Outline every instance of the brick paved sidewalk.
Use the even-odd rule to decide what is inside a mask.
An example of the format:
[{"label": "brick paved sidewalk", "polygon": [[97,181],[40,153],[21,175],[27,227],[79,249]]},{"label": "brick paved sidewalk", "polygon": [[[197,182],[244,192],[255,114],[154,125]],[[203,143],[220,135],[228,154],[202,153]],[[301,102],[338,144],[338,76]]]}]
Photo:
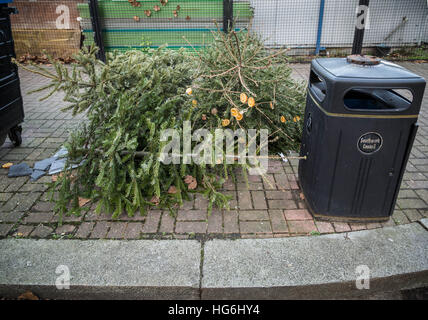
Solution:
[{"label": "brick paved sidewalk", "polygon": [[[145,218],[137,214],[133,219],[123,215],[114,221],[107,215],[96,216],[91,210],[79,217],[73,216],[65,217],[63,226],[58,226],[58,218],[52,211],[53,204],[48,202],[46,182],[50,182],[51,177],[44,177],[36,182],[31,182],[28,177],[8,178],[6,169],[0,169],[0,237],[66,238],[93,239],[101,238],[118,239],[173,238],[225,238],[280,237],[323,234],[375,228],[391,225],[408,223],[428,216],[428,91],[427,89],[419,121],[420,127],[404,178],[394,214],[391,220],[385,223],[356,224],[320,222],[313,220],[300,197],[300,191],[296,182],[297,172],[297,161],[286,163],[271,160],[268,177],[270,181],[264,181],[258,176],[251,176],[249,190],[241,177],[236,185],[228,181],[223,188],[233,197],[230,211],[215,211],[208,217],[206,211],[207,201],[199,195],[180,209],[176,218],[171,217],[167,211],[151,210]],[[71,114],[59,111],[64,105],[61,94],[57,94],[42,102],[38,101],[40,94],[27,95],[28,91],[47,83],[47,81],[39,76],[20,70],[22,92],[24,97],[25,119],[23,126],[23,145],[14,149],[9,141],[0,148],[0,164],[7,162],[25,162],[32,166],[34,162],[52,156],[66,139],[69,130],[83,120],[83,115],[73,118]],[[428,64],[403,63],[402,65],[428,79]],[[309,64],[295,64],[293,68],[293,77],[306,80],[309,72]]]}]

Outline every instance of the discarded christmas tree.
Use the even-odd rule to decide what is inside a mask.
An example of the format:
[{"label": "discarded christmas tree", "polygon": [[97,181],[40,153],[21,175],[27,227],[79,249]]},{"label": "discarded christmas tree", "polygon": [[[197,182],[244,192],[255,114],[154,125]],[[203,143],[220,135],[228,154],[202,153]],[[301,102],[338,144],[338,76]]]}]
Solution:
[{"label": "discarded christmas tree", "polygon": [[[51,186],[52,195],[57,192],[55,209],[62,214],[66,212],[80,213],[79,197],[85,197],[97,203],[96,212],[111,212],[115,218],[124,212],[131,216],[138,211],[143,215],[149,207],[170,209],[172,213],[193,193],[201,193],[209,200],[208,211],[214,206],[228,208],[228,197],[220,192],[222,185],[233,173],[235,168],[240,165],[245,173],[249,164],[228,164],[225,158],[221,161],[193,163],[166,164],[161,161],[161,154],[168,141],[160,138],[165,129],[174,129],[181,138],[185,121],[191,121],[192,129],[205,128],[213,134],[219,128],[270,129],[270,150],[279,150],[297,149],[299,142],[304,97],[303,86],[291,80],[284,51],[268,52],[257,37],[248,33],[224,35],[219,32],[214,34],[216,40],[214,45],[195,55],[184,50],[173,51],[161,48],[147,52],[129,51],[123,54],[113,54],[105,64],[96,59],[96,49],[84,50],[75,57],[77,62],[70,68],[52,60],[55,71],[35,65],[31,68],[22,66],[51,79],[50,84],[37,90],[51,90],[48,96],[59,90],[66,93],[64,100],[70,104],[65,109],[72,110],[73,114],[85,112],[88,119],[71,134],[66,146],[69,152],[68,164],[81,164],[78,168],[65,171]],[[198,142],[192,141],[192,150]]]},{"label": "discarded christmas tree", "polygon": [[199,52],[195,57],[198,68],[198,73],[194,82],[194,92],[198,105],[198,111],[193,118],[198,127],[206,126],[211,128],[218,127],[229,127],[234,130],[238,128],[251,129],[268,129],[270,133],[269,149],[272,154],[276,151],[293,150],[297,151],[300,145],[300,141],[305,101],[304,84],[291,79],[291,69],[287,62],[287,49],[271,52],[267,50],[258,36],[250,32],[245,31],[224,33],[219,31],[214,33],[215,42],[205,50]]}]

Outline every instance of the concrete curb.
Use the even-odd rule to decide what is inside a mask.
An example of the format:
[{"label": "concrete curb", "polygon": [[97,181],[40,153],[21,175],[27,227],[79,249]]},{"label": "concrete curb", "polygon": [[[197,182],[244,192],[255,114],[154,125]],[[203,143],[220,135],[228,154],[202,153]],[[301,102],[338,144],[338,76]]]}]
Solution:
[{"label": "concrete curb", "polygon": [[[68,240],[44,240],[6,239],[0,241],[0,296],[15,297],[25,289],[31,290],[41,297],[50,298],[82,299],[199,299],[201,243],[195,241],[183,241],[179,240],[165,241],[130,241],[98,240],[90,241]],[[55,283],[56,279],[65,273],[61,270],[56,269],[61,265],[68,267],[71,279],[70,289],[57,290]]]},{"label": "concrete curb", "polygon": [[[417,223],[393,227],[314,237],[304,237],[269,239],[255,239],[235,241],[214,240],[205,244],[201,299],[308,299],[343,298],[367,298],[388,292],[395,292],[404,289],[428,286],[428,232]],[[357,290],[356,285],[357,274],[356,267],[363,265],[368,266],[370,274],[370,290]]]},{"label": "concrete curb", "polygon": [[[385,293],[394,293],[400,290],[428,286],[428,232],[419,222],[393,227],[321,236],[268,239],[214,240],[203,243],[193,240],[144,240],[130,241],[98,240],[46,240],[6,239],[0,240],[0,296],[15,297],[27,289],[44,298],[67,299],[266,299],[365,298],[386,297]],[[370,269],[370,290],[357,290],[355,284],[357,276],[355,269],[359,265],[367,265]],[[55,280],[63,272],[54,273],[59,265],[65,265],[70,269],[71,285],[69,290],[57,290]]]}]

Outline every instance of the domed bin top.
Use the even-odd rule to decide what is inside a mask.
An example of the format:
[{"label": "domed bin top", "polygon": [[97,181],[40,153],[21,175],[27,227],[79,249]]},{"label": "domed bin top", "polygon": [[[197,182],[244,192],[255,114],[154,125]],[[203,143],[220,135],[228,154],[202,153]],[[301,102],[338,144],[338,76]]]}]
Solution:
[{"label": "domed bin top", "polygon": [[347,58],[323,58],[315,59],[318,64],[327,71],[336,77],[344,78],[377,79],[422,79],[421,77],[396,64],[377,58],[377,62],[373,62],[373,64],[362,64],[348,61],[353,57],[351,55]]},{"label": "domed bin top", "polygon": [[312,99],[327,113],[341,115],[347,114],[362,115],[366,114],[377,115],[395,115],[418,116],[426,83],[423,78],[396,64],[372,56],[354,55],[347,58],[318,58],[313,60],[311,66],[311,73],[309,81],[309,92]]}]

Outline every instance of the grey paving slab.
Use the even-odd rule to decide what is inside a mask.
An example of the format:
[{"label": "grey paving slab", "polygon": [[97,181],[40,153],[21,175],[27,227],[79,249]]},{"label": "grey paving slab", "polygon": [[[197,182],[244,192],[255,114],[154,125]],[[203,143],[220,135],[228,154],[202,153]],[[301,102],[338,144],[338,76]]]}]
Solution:
[{"label": "grey paving slab", "polygon": [[[0,241],[0,296],[6,296],[16,297],[18,293],[25,289],[29,289],[42,297],[47,296],[59,298],[105,298],[128,299],[195,299],[199,298],[200,262],[201,244],[196,241],[181,241],[177,240],[165,241],[114,241],[49,240],[5,239]],[[69,268],[71,278],[70,289],[58,290],[55,285],[56,278],[64,272],[56,273],[57,267],[63,264]]]},{"label": "grey paving slab", "polygon": [[40,161],[35,162],[34,167],[35,171],[36,170],[46,171],[50,166],[56,159],[55,157],[49,157],[51,158],[44,159]]},{"label": "grey paving slab", "polygon": [[33,171],[29,166],[27,163],[18,163],[20,164],[13,165],[9,168],[8,177],[18,177],[31,175]]},{"label": "grey paving slab", "polygon": [[34,170],[31,175],[31,181],[36,181],[40,178],[46,174],[46,172],[41,170]]},{"label": "grey paving slab", "polygon": [[[205,243],[204,250],[202,289],[202,299],[267,299],[357,297],[373,295],[379,292],[391,291],[408,286],[428,286],[428,232],[418,222],[395,227],[361,231],[347,234],[336,234],[314,237],[296,237],[273,239],[213,240]],[[355,284],[357,276],[356,267],[366,265],[370,270],[371,283],[369,290],[357,290]]]}]

